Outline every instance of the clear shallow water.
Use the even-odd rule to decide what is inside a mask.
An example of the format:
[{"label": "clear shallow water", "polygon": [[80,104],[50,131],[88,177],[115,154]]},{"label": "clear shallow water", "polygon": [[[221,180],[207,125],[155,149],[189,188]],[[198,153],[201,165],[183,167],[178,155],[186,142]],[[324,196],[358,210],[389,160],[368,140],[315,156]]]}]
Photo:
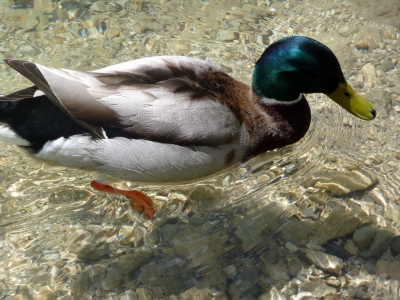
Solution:
[{"label": "clear shallow water", "polygon": [[[83,299],[87,298],[144,299],[168,299],[172,294],[190,300],[194,294],[207,299],[274,297],[279,294],[296,299],[303,297],[360,298],[392,299],[398,288],[398,258],[395,241],[399,233],[399,119],[396,107],[400,102],[398,62],[399,41],[396,28],[357,9],[356,2],[292,1],[181,1],[114,2],[66,1],[22,1],[0,4],[0,56],[23,58],[56,67],[89,70],[145,56],[164,55],[188,55],[212,61],[234,77],[249,84],[254,63],[268,44],[284,36],[299,34],[317,38],[331,47],[338,56],[347,78],[361,92],[375,91],[378,118],[370,123],[355,119],[320,95],[308,97],[313,113],[313,123],[306,137],[295,145],[262,156],[230,172],[196,183],[178,186],[147,186],[106,178],[120,188],[137,187],[153,197],[159,212],[155,222],[146,221],[130,210],[125,198],[92,191],[89,186],[90,181],[102,175],[50,165],[33,160],[15,147],[1,143],[0,208],[0,297],[7,299]],[[30,84],[1,63],[2,94]],[[355,233],[359,227],[372,231],[369,244],[361,244]],[[376,39],[364,41],[363,30]],[[369,62],[374,66],[374,73],[365,67]],[[331,270],[325,260],[331,261],[336,268]],[[374,246],[374,240],[384,248]]]}]

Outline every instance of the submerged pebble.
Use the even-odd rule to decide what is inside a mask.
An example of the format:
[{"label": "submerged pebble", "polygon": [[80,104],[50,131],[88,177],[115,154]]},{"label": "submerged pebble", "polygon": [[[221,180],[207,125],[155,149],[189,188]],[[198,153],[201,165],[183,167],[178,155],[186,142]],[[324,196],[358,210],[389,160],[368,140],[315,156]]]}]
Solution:
[{"label": "submerged pebble", "polygon": [[355,38],[354,39],[354,43],[355,47],[359,50],[367,50],[371,52],[375,49],[379,47],[379,43],[383,41],[382,40],[381,34],[379,30],[369,29],[367,30],[363,30],[356,34]]},{"label": "submerged pebble", "polygon": [[340,196],[348,194],[355,191],[362,191],[368,188],[377,182],[378,180],[377,176],[373,173],[369,171],[363,170],[354,171],[341,170],[343,171],[331,172],[321,172],[314,175],[305,181],[304,185],[307,187],[313,186],[313,187],[326,190],[330,192],[334,195],[338,195]]},{"label": "submerged pebble", "polygon": [[308,281],[301,285],[300,290],[304,292],[310,292],[313,296],[314,297],[322,297],[326,299],[325,297],[329,295],[334,295],[336,292],[336,288],[327,285],[325,281],[321,279],[319,279],[315,281]]},{"label": "submerged pebble", "polygon": [[319,268],[327,272],[339,275],[343,266],[343,263],[341,259],[335,256],[324,253],[320,251],[312,250],[306,250],[305,253],[306,256],[310,261],[312,263]]},{"label": "submerged pebble", "polygon": [[106,275],[101,285],[104,290],[110,290],[114,289],[119,286],[123,283],[123,278],[120,273],[118,269],[114,268],[108,268],[106,271]]},{"label": "submerged pebble", "polygon": [[373,226],[368,225],[360,228],[355,231],[353,235],[353,243],[361,250],[366,248],[369,247],[377,231],[377,228]]}]

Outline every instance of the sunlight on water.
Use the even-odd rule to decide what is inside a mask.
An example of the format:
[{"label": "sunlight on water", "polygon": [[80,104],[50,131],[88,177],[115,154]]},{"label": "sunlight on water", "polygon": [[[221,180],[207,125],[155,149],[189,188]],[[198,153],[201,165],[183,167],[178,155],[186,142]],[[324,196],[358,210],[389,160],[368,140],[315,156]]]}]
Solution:
[{"label": "sunlight on water", "polygon": [[[358,1],[282,1],[262,0],[232,1],[203,0],[195,1],[160,0],[140,1],[91,1],[12,0],[0,2],[0,58],[16,58],[38,62],[53,67],[90,70],[146,56],[167,55],[185,55],[211,61],[236,79],[250,84],[254,64],[267,45],[285,36],[306,35],[324,42],[335,52],[350,83],[376,105],[378,118],[370,123],[357,120],[322,95],[307,95],[312,111],[312,124],[306,136],[297,144],[263,154],[232,170],[201,181],[186,184],[158,186],[123,181],[100,174],[56,166],[34,160],[15,146],[0,143],[0,299],[178,299],[230,299],[371,299],[397,299],[400,276],[400,215],[399,131],[400,93],[398,54],[400,50],[398,4],[371,5],[370,10],[358,5]],[[131,209],[125,197],[93,191],[88,184],[97,178],[123,189],[137,188],[153,198],[157,214],[155,220],[148,222]],[[2,63],[0,67],[1,95],[29,86],[29,82]]]}]

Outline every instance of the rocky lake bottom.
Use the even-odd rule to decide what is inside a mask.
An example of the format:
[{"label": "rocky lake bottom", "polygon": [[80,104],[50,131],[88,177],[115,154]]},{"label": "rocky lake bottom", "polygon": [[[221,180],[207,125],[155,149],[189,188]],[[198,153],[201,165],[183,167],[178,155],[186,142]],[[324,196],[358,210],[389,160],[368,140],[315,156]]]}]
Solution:
[{"label": "rocky lake bottom", "polygon": [[[358,121],[322,95],[307,95],[313,115],[311,128],[305,138],[297,144],[264,154],[229,172],[194,183],[172,186],[152,186],[122,181],[99,174],[53,166],[32,159],[14,146],[0,143],[0,299],[115,299],[119,300],[182,299],[399,299],[400,275],[400,117],[400,4],[396,1],[324,1],[310,0],[184,1],[150,0],[88,1],[15,0],[0,5],[0,58],[11,57],[30,60],[50,66],[84,70],[91,70],[144,56],[171,55],[193,56],[212,61],[233,77],[249,84],[255,61],[271,42],[290,35],[306,35],[327,44],[337,56],[350,84],[374,104],[379,114],[373,122]],[[120,188],[138,188],[154,198],[156,217],[151,222],[130,209],[127,198],[94,191],[89,186],[90,181],[100,177]],[[0,64],[1,93],[5,94],[29,84],[4,64]]]}]

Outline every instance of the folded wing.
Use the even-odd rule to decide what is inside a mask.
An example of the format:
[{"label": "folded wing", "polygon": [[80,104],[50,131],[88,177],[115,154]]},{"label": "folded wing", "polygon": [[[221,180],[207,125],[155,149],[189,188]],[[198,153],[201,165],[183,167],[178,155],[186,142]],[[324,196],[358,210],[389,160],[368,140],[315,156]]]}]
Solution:
[{"label": "folded wing", "polygon": [[[86,129],[94,136],[105,139],[107,130],[116,130],[125,138],[143,139],[163,143],[172,143],[178,145],[191,145],[214,146],[228,144],[237,139],[241,128],[241,124],[229,108],[218,100],[202,83],[206,82],[209,75],[216,72],[221,72],[218,68],[207,62],[193,58],[181,57],[151,57],[124,63],[91,72],[87,72],[50,68],[38,64],[16,60],[5,60],[8,64],[32,81],[52,102],[75,122]],[[28,92],[34,91],[33,87]]]}]

